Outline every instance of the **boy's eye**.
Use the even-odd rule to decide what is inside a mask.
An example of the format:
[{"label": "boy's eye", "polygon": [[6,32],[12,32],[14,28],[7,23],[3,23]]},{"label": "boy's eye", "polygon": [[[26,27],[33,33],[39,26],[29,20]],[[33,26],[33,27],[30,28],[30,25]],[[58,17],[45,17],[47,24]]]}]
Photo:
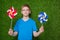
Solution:
[{"label": "boy's eye", "polygon": [[26,10],[21,10],[24,11]]}]

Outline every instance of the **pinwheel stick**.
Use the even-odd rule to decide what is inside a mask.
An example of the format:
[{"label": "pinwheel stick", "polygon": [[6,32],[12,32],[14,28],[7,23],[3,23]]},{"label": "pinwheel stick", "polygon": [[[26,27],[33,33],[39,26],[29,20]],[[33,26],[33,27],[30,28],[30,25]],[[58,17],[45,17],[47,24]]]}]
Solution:
[{"label": "pinwheel stick", "polygon": [[43,27],[43,22],[41,24]]},{"label": "pinwheel stick", "polygon": [[10,27],[12,30],[12,26],[13,22],[12,24],[13,20],[12,18],[11,21]]},{"label": "pinwheel stick", "polygon": [[43,27],[43,22],[42,25]]}]

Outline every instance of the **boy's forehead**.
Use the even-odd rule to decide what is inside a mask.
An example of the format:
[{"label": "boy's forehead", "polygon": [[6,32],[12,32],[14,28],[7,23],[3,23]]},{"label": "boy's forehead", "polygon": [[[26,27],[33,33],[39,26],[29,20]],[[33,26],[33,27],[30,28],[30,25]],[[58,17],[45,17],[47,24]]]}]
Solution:
[{"label": "boy's forehead", "polygon": [[25,6],[23,7],[21,8],[23,9],[30,9],[26,6]]}]

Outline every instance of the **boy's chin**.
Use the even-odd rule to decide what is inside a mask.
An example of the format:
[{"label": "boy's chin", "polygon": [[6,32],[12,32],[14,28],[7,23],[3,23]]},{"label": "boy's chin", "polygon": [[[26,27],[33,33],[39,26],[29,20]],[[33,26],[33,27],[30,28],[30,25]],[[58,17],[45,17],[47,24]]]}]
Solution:
[{"label": "boy's chin", "polygon": [[24,15],[24,17],[30,16],[28,15]]}]

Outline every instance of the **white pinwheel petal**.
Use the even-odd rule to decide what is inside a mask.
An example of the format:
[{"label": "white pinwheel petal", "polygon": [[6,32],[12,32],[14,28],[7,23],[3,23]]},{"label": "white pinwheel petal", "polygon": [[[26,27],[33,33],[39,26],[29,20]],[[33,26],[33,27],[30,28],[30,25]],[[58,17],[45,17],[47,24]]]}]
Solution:
[{"label": "white pinwheel petal", "polygon": [[47,15],[44,11],[45,18]]},{"label": "white pinwheel petal", "polygon": [[8,12],[12,10],[10,10],[10,9],[6,11]]},{"label": "white pinwheel petal", "polygon": [[48,19],[45,20],[48,21]]},{"label": "white pinwheel petal", "polygon": [[41,17],[43,15],[38,15],[38,17]]},{"label": "white pinwheel petal", "polygon": [[9,15],[10,19],[12,19],[11,15]]},{"label": "white pinwheel petal", "polygon": [[18,14],[16,13],[13,15],[16,16]]},{"label": "white pinwheel petal", "polygon": [[42,23],[42,21],[39,22]]},{"label": "white pinwheel petal", "polygon": [[12,5],[12,9],[13,11],[11,12],[14,12],[14,7]]}]

